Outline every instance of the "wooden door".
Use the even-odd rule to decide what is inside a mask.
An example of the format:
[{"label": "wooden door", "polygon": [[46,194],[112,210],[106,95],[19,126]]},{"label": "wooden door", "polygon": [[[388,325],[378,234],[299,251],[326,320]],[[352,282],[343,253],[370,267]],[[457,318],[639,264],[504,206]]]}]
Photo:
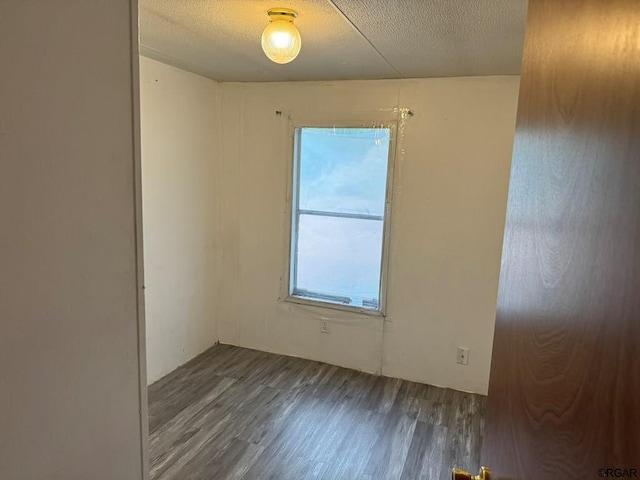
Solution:
[{"label": "wooden door", "polygon": [[640,0],[530,0],[501,274],[482,463],[493,469],[494,478],[538,480],[595,479],[625,475],[640,477]]}]

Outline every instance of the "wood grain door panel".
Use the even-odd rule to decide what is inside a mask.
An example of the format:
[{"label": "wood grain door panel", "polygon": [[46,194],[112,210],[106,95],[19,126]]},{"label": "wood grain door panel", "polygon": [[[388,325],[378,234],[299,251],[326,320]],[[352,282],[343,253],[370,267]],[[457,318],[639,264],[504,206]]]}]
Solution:
[{"label": "wood grain door panel", "polygon": [[640,469],[640,0],[530,0],[502,264],[487,415],[487,431],[482,460],[500,478],[529,479],[597,479],[600,467],[633,467]]}]

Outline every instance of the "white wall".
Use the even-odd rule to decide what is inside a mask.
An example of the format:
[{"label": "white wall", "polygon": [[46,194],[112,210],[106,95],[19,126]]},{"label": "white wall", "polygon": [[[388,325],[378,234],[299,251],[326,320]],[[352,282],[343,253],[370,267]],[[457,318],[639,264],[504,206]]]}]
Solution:
[{"label": "white wall", "polygon": [[218,83],[141,56],[141,109],[143,208],[148,381],[153,382],[217,342],[215,303],[215,243],[217,214],[216,191],[219,122],[218,117],[219,88]]},{"label": "white wall", "polygon": [[[219,174],[218,325],[220,342],[308,358],[422,382],[482,393],[487,391],[501,250],[519,77],[471,77],[420,80],[314,83],[222,84],[221,148]],[[411,108],[415,115],[404,124],[396,160],[386,321],[376,317],[279,302],[286,265],[288,215],[286,197],[291,159],[289,114],[293,120],[324,119],[327,124],[361,118],[379,119],[395,106]],[[456,365],[456,346],[470,348],[469,366]],[[320,334],[321,321],[331,321],[331,334]]]},{"label": "white wall", "polygon": [[3,0],[0,4],[0,179],[0,464],[0,478],[10,480],[58,479],[73,480],[131,480],[145,478],[146,434],[146,390],[141,389],[145,363],[138,365],[139,352],[145,348],[138,338],[138,303],[142,296],[137,240],[135,189],[139,158],[134,154],[137,52],[132,23],[136,24],[136,1],[94,0],[90,2]]}]

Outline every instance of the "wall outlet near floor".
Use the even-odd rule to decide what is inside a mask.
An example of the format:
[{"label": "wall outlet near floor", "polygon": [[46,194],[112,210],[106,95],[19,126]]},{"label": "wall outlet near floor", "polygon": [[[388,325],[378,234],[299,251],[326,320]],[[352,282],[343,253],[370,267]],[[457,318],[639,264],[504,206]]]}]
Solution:
[{"label": "wall outlet near floor", "polygon": [[457,363],[463,365],[468,365],[468,363],[469,349],[464,347],[458,347],[457,352]]},{"label": "wall outlet near floor", "polygon": [[328,334],[330,333],[330,326],[329,322],[325,321],[323,321],[321,325],[321,333]]}]

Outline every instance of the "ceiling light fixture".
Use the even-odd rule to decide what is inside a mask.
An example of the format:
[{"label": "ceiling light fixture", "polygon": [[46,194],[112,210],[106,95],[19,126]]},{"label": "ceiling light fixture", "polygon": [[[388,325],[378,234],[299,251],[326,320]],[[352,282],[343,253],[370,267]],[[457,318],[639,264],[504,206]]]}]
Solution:
[{"label": "ceiling light fixture", "polygon": [[300,52],[301,46],[301,39],[300,34],[293,22],[298,13],[293,10],[285,8],[274,8],[267,11],[270,21],[262,33],[262,47],[265,54],[271,61],[280,64],[285,64],[294,60]]}]

